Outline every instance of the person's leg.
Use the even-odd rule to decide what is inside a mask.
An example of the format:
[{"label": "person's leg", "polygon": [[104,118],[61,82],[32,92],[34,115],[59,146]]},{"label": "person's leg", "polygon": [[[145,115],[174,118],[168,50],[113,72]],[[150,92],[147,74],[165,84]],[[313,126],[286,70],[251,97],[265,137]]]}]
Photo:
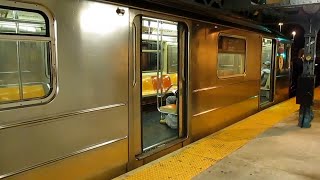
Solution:
[{"label": "person's leg", "polygon": [[304,111],[304,107],[301,105],[300,104],[299,115],[298,122],[298,126],[302,128],[303,126],[303,121],[305,113]]},{"label": "person's leg", "polygon": [[178,127],[178,122],[177,118],[178,116],[170,114],[168,115],[167,115],[166,119],[166,123],[169,127],[173,129],[177,129]]},{"label": "person's leg", "polygon": [[[166,99],[166,105],[175,104],[176,102],[176,96],[168,96]],[[167,115],[163,115],[161,118],[160,123],[162,124],[166,124],[167,122]]]},{"label": "person's leg", "polygon": [[166,105],[173,104],[177,103],[176,102],[176,96],[168,96],[166,99]]},{"label": "person's leg", "polygon": [[313,116],[312,108],[310,106],[308,107],[309,106],[304,106],[300,105],[299,120],[299,124],[298,122],[299,127],[304,128],[310,128],[311,126],[311,124],[310,124],[312,120]]},{"label": "person's leg", "polygon": [[312,110],[310,106],[306,106],[308,107],[305,107],[305,116],[303,126],[305,128],[309,128],[311,127],[311,123],[310,125],[312,118],[312,114],[313,114]]}]

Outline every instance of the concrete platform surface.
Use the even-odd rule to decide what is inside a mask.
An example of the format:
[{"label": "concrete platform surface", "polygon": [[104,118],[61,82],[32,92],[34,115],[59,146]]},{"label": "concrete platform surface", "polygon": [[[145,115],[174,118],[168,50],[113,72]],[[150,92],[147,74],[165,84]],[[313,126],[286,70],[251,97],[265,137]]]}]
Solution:
[{"label": "concrete platform surface", "polygon": [[229,180],[233,179],[242,180],[254,180],[258,179],[269,180],[275,180],[279,179],[284,180],[320,180],[320,110],[315,110],[315,116],[310,129],[302,129],[297,126],[298,113],[296,112],[284,120],[260,135],[238,150],[229,155],[192,179],[199,180],[215,179],[224,180]]}]

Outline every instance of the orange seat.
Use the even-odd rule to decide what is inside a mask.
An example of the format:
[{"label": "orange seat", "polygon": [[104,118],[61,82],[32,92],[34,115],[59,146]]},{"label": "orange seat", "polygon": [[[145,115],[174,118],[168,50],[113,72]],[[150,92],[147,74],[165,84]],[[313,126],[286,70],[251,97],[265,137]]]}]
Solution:
[{"label": "orange seat", "polygon": [[[164,75],[164,77],[163,75],[161,79],[160,77],[160,80],[158,84],[158,80],[157,76],[152,76],[151,79],[152,77],[152,82],[154,90],[156,91],[157,89],[161,90],[161,88],[164,92],[166,90],[172,85],[171,80],[169,75]],[[162,83],[159,83],[161,82],[162,80]]]},{"label": "orange seat", "polygon": [[160,107],[160,111],[163,113],[176,114],[177,112],[177,108],[176,104],[170,104],[168,105],[162,106]]}]

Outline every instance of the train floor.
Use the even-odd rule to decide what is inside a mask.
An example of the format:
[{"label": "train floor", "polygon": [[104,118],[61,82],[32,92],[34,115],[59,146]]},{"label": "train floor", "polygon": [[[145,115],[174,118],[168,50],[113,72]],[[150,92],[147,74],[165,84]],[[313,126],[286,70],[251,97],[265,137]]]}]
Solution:
[{"label": "train floor", "polygon": [[121,176],[115,179],[201,179],[250,179],[265,179],[269,180],[280,179],[303,179],[307,180],[320,179],[320,173],[319,169],[320,159],[320,110],[319,106],[320,94],[320,90],[318,87],[315,92],[315,102],[314,111],[315,117],[312,123],[312,127],[308,129],[302,129],[297,126],[298,112],[299,107],[295,102],[295,98],[291,99],[262,111],[222,130],[206,137],[152,162]]},{"label": "train floor", "polygon": [[160,124],[161,114],[156,110],[152,111],[144,112],[142,114],[143,124],[142,128],[143,138],[143,148],[147,148],[160,142],[173,138],[177,138],[178,135],[176,130],[172,129],[166,125],[162,124]]},{"label": "train floor", "polygon": [[260,101],[261,103],[265,103],[269,102],[269,98],[268,98],[264,96],[260,96]]}]

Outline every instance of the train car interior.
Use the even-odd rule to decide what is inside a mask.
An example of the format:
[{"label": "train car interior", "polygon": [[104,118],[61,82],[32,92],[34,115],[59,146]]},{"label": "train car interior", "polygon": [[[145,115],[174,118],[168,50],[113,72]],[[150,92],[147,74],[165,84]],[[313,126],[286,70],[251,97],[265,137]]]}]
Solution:
[{"label": "train car interior", "polygon": [[[50,69],[48,65],[50,63],[48,47],[49,49],[49,43],[45,41],[17,40],[0,40],[0,60],[1,64],[0,69],[0,103],[6,103],[21,100],[26,100],[48,96],[51,88]],[[0,15],[1,19],[0,26],[0,33],[5,34],[17,34],[22,35],[43,36],[47,35],[46,19],[41,14],[34,12],[29,12],[17,10],[0,9]]]},{"label": "train car interior", "polygon": [[262,49],[261,68],[261,72],[260,91],[260,104],[267,104],[273,102],[273,85],[272,81],[273,73],[271,72],[274,72],[272,67],[273,61],[273,54],[274,56],[273,49],[273,39],[263,38],[262,45]]},{"label": "train car interior", "polygon": [[177,109],[179,103],[178,98],[178,72],[179,68],[178,53],[178,23],[174,22],[151,18],[146,17],[142,17],[141,40],[141,98],[142,145],[144,151],[162,143],[179,138],[178,137],[178,121],[179,115]]}]

